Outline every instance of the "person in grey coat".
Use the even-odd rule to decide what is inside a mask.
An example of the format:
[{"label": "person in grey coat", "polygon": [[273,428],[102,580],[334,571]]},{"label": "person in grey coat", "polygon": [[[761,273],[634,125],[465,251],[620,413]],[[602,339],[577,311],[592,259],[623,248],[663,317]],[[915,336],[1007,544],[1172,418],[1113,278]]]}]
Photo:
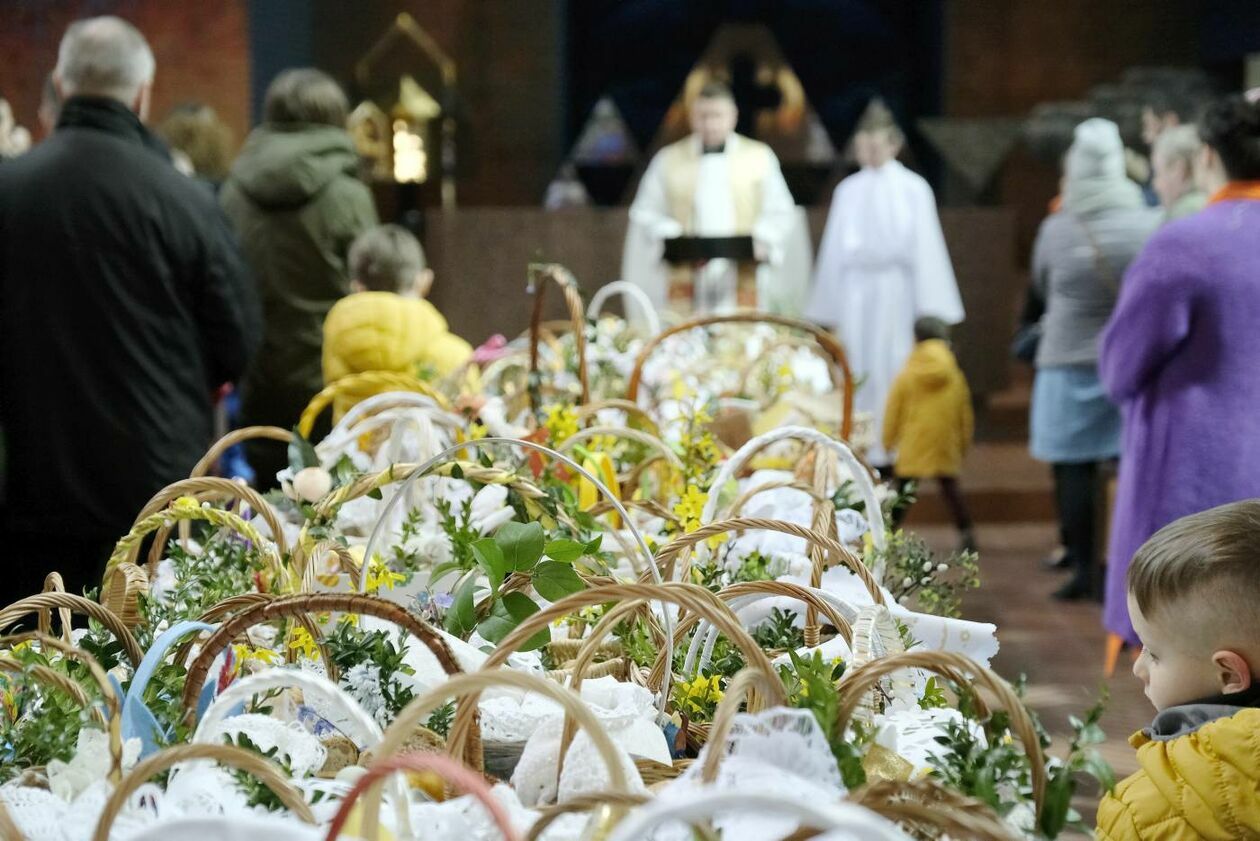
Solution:
[{"label": "person in grey coat", "polygon": [[1161,222],[1162,213],[1145,205],[1140,188],[1125,176],[1124,146],[1115,123],[1095,117],[1077,126],[1066,160],[1062,210],[1043,221],[1034,246],[1032,273],[1034,287],[1046,305],[1036,357],[1036,374],[1032,403],[1030,445],[1032,456],[1053,466],[1056,499],[1068,566],[1075,574],[1055,595],[1071,600],[1088,596],[1093,591],[1095,485],[1100,464],[1119,456],[1121,420],[1100,383],[1097,369],[1099,337],[1115,305],[1123,272]]}]

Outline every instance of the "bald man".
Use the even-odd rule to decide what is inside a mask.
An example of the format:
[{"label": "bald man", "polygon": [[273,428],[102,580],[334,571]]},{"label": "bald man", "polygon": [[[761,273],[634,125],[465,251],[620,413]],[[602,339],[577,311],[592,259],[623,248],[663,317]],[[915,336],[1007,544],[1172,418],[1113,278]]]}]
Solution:
[{"label": "bald man", "polygon": [[46,572],[59,571],[71,592],[98,586],[109,551],[153,493],[187,474],[212,441],[212,395],[216,387],[239,376],[255,346],[258,329],[256,303],[232,235],[211,194],[174,170],[167,152],[145,127],[155,70],[154,56],[141,32],[117,17],[98,17],[72,23],[62,39],[53,83],[63,104],[53,136],[0,169],[0,423],[8,450],[0,517],[0,544],[5,546],[0,598],[6,603],[39,590]]}]

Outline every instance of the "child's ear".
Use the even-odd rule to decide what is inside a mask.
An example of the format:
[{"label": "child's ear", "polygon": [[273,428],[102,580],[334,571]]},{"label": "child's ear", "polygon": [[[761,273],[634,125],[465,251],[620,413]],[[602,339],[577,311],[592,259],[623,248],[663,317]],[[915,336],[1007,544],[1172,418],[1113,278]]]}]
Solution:
[{"label": "child's ear", "polygon": [[1252,672],[1247,662],[1239,653],[1229,650],[1216,651],[1212,656],[1213,664],[1217,672],[1220,691],[1224,694],[1239,692],[1249,689],[1252,682]]},{"label": "child's ear", "polygon": [[427,298],[431,289],[434,278],[434,271],[428,267],[418,272],[415,281],[414,288],[417,295],[422,298]]}]

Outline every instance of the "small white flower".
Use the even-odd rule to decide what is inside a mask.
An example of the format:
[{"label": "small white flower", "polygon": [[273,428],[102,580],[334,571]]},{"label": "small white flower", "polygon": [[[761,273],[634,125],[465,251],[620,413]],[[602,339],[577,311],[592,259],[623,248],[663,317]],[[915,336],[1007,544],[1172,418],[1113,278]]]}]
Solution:
[{"label": "small white flower", "polygon": [[471,504],[469,525],[485,536],[513,518],[515,511],[506,501],[508,493],[506,486],[492,484],[484,487],[474,496]]},{"label": "small white flower", "polygon": [[923,572],[930,572],[933,568],[933,564],[929,561],[925,561],[923,565]]},{"label": "small white flower", "polygon": [[948,564],[944,563],[939,563],[936,568],[937,572],[945,572],[949,569]]},{"label": "small white flower", "polygon": [[907,588],[913,585],[913,579],[909,577],[903,578],[902,588]]}]

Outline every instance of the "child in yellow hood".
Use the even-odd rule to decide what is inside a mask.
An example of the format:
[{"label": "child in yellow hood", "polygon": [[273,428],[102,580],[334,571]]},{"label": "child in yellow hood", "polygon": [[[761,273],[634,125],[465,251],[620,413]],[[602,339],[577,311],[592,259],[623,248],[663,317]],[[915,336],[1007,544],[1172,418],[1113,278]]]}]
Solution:
[{"label": "child in yellow hood", "polygon": [[883,446],[890,453],[895,452],[895,473],[900,483],[936,479],[953,514],[965,548],[974,548],[971,519],[958,482],[964,456],[971,445],[974,423],[970,391],[948,343],[948,326],[939,318],[925,317],[917,320],[914,326],[916,345],[902,371],[894,381],[885,410]]},{"label": "child in yellow hood", "polygon": [[[402,226],[389,224],[370,229],[357,237],[349,249],[348,265],[354,293],[335,303],[325,320],[322,363],[325,385],[351,374],[369,371],[392,371],[418,375],[427,369],[443,377],[453,373],[469,359],[473,350],[465,340],[450,333],[444,317],[425,299],[433,283],[433,271],[427,267],[423,250],[414,236]],[[339,395],[334,407],[335,418],[339,416],[371,393]]]},{"label": "child in yellow hood", "polygon": [[1260,839],[1260,682],[1260,570],[1255,551],[1260,542],[1260,500],[1247,500],[1185,517],[1160,530],[1138,550],[1127,571],[1128,610],[1143,648],[1132,669],[1158,713],[1150,726],[1129,739],[1137,749],[1139,771],[1120,783],[1099,803],[1097,837],[1101,841],[1143,841],[1147,839]]}]

